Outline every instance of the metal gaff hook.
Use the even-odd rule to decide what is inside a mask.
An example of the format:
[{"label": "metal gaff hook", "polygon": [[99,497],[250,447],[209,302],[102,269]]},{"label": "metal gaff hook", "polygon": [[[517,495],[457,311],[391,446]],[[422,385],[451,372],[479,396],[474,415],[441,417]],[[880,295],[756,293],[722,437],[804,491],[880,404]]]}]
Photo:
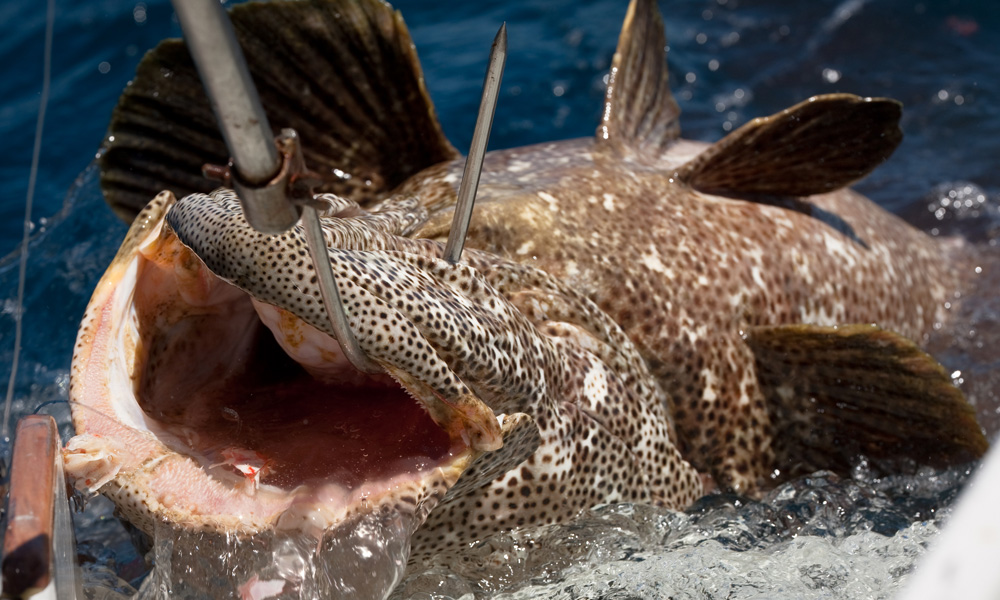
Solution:
[{"label": "metal gaff hook", "polygon": [[[226,11],[219,2],[200,0],[173,0],[173,5],[201,79],[205,87],[233,162],[232,177],[248,223],[262,233],[277,234],[288,230],[302,218],[307,242],[325,307],[336,337],[349,361],[361,371],[372,374],[383,370],[362,351],[350,328],[328,257],[317,212],[310,206],[299,207],[288,198],[287,184],[295,174],[288,172],[300,165],[289,165],[278,154],[269,124]],[[290,131],[293,145],[299,137]]]},{"label": "metal gaff hook", "polygon": [[[307,175],[295,131],[287,128],[278,139],[283,151],[278,153],[269,124],[228,16],[219,2],[200,0],[172,0],[190,51],[217,118],[222,134],[233,160],[232,181],[249,224],[262,233],[279,234],[294,226],[301,218],[325,308],[344,354],[356,369],[372,374],[383,371],[361,349],[351,330],[328,257],[317,210],[307,202],[295,202],[289,196],[289,188],[296,178]],[[452,264],[458,262],[464,245],[496,105],[506,57],[506,27],[503,23],[493,43],[478,116],[460,188],[453,222],[444,256]]]}]

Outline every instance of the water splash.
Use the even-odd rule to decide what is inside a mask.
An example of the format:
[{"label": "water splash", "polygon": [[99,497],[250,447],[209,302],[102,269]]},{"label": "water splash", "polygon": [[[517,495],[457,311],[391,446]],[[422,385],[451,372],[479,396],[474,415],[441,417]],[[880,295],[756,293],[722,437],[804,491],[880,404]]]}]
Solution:
[{"label": "water splash", "polygon": [[987,243],[1000,237],[1000,200],[991,197],[987,191],[972,182],[959,181],[942,183],[936,186],[919,201],[911,204],[902,211],[901,216],[910,223],[934,236],[961,236],[974,243]]},{"label": "water splash", "polygon": [[643,505],[624,504],[599,507],[566,524],[503,534],[469,548],[461,555],[413,570],[393,596],[397,599],[440,600],[451,598],[555,599],[584,598],[879,598],[892,596],[949,513],[949,506],[969,474],[969,469],[921,470],[912,475],[874,478],[861,463],[853,479],[842,479],[825,471],[781,485],[760,501],[722,494],[706,497],[684,513]]},{"label": "water splash", "polygon": [[343,598],[385,598],[401,579],[409,553],[410,520],[397,514],[383,513],[364,517],[325,536],[321,543],[309,535],[277,532],[244,539],[207,532],[180,531],[165,523],[157,526],[154,543],[148,557],[154,565],[135,596],[136,600],[227,598],[245,600]]}]

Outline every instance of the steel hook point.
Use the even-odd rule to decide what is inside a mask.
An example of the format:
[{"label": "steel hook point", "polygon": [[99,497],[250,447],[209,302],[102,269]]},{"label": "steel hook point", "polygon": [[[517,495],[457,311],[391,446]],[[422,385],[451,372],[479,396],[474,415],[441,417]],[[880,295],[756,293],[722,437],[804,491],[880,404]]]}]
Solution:
[{"label": "steel hook point", "polygon": [[499,28],[492,45],[487,71],[485,75],[480,107],[458,194],[453,220],[443,255],[444,259],[453,265],[460,260],[470,222],[474,203],[495,111],[507,53],[507,44],[506,23]]}]

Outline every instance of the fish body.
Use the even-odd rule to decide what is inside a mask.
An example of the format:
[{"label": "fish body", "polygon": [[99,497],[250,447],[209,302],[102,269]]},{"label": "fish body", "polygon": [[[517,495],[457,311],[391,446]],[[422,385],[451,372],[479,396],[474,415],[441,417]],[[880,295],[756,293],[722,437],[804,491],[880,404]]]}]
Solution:
[{"label": "fish body", "polygon": [[[420,561],[513,527],[562,521],[599,502],[645,502],[681,509],[706,492],[705,482],[752,495],[781,477],[818,468],[848,468],[857,455],[934,464],[975,459],[986,445],[970,407],[918,342],[946,317],[943,303],[958,283],[947,264],[949,250],[845,187],[877,167],[900,142],[898,102],[839,94],[820,96],[751,123],[713,145],[682,140],[663,55],[663,25],[654,1],[632,1],[611,69],[604,113],[594,138],[488,153],[466,251],[458,265],[441,260],[462,162],[440,131],[402,20],[383,3],[313,1],[240,6],[232,15],[272,123],[294,126],[302,135],[307,163],[326,178],[318,193],[329,256],[353,331],[365,353],[386,372],[372,376],[353,371],[331,334],[300,228],[271,237],[249,227],[233,191],[210,189],[199,175],[201,163],[226,161],[184,46],[167,42],[147,56],[116,111],[102,161],[104,194],[118,213],[131,216],[155,191],[166,188],[137,217],[118,255],[95,292],[78,337],[70,386],[78,435],[66,448],[67,465],[81,486],[107,494],[144,532],[189,531],[261,542],[291,531],[319,539],[318,559],[332,565],[332,548],[373,519],[412,543],[411,561]],[[247,583],[253,560],[237,551],[241,571],[232,588]]]},{"label": "fish body", "polygon": [[[944,304],[958,284],[945,247],[849,189],[809,196],[809,211],[703,193],[675,180],[674,172],[706,146],[681,142],[649,165],[630,163],[608,153],[594,140],[582,140],[499,152],[488,157],[468,244],[472,246],[543,270],[586,295],[611,317],[637,346],[652,373],[671,396],[683,455],[728,487],[755,489],[776,468],[772,425],[757,377],[753,350],[744,338],[751,328],[805,323],[821,326],[872,323],[919,341],[946,319]],[[445,236],[452,212],[446,209],[416,232],[431,237]],[[454,163],[443,177],[452,180],[459,165]],[[739,452],[731,453],[727,435],[735,439]]]}]

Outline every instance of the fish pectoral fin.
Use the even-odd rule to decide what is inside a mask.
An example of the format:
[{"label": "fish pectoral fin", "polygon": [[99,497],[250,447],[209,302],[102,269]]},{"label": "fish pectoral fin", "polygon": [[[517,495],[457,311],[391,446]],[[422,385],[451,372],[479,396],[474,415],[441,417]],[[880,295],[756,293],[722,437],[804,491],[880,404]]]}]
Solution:
[{"label": "fish pectoral fin", "polygon": [[792,325],[750,328],[743,334],[755,357],[758,380],[772,417],[777,465],[784,477],[824,468],[845,472],[862,455],[876,466],[902,465],[911,461],[938,467],[970,461],[983,455],[989,445],[976,419],[975,411],[951,381],[943,367],[904,336],[869,325],[851,325],[835,327]]},{"label": "fish pectoral fin", "polygon": [[598,145],[610,145],[617,150],[637,151],[659,155],[680,136],[678,121],[680,110],[669,88],[667,63],[665,54],[666,40],[663,21],[656,0],[632,0],[628,9],[611,67],[607,84],[603,114],[596,133]]},{"label": "fish pectoral fin", "polygon": [[[418,170],[458,156],[443,134],[425,85],[410,35],[399,13],[380,0],[305,0],[294,2],[250,3],[232,8],[230,16],[273,131],[292,126],[300,137],[307,167],[326,178],[320,190],[348,197],[362,203],[390,191]],[[181,40],[167,40],[145,55],[114,111],[100,161],[104,196],[118,215],[129,220],[158,192],[167,188],[180,197],[193,192],[209,192],[221,184],[201,176],[203,164],[227,165],[229,156],[187,48]]]},{"label": "fish pectoral fin", "polygon": [[523,412],[502,416],[501,431],[503,446],[496,450],[482,454],[467,468],[453,487],[449,490],[442,503],[446,503],[452,499],[472,493],[496,479],[525,461],[537,450],[541,442],[541,436],[537,425],[533,418]]},{"label": "fish pectoral fin", "polygon": [[702,192],[745,199],[805,196],[833,191],[847,186],[865,176],[887,159],[903,139],[898,124],[901,114],[901,103],[883,98],[862,98],[847,93],[816,96],[771,116],[754,119],[707,149],[695,158],[681,166],[675,174],[676,179]]}]

